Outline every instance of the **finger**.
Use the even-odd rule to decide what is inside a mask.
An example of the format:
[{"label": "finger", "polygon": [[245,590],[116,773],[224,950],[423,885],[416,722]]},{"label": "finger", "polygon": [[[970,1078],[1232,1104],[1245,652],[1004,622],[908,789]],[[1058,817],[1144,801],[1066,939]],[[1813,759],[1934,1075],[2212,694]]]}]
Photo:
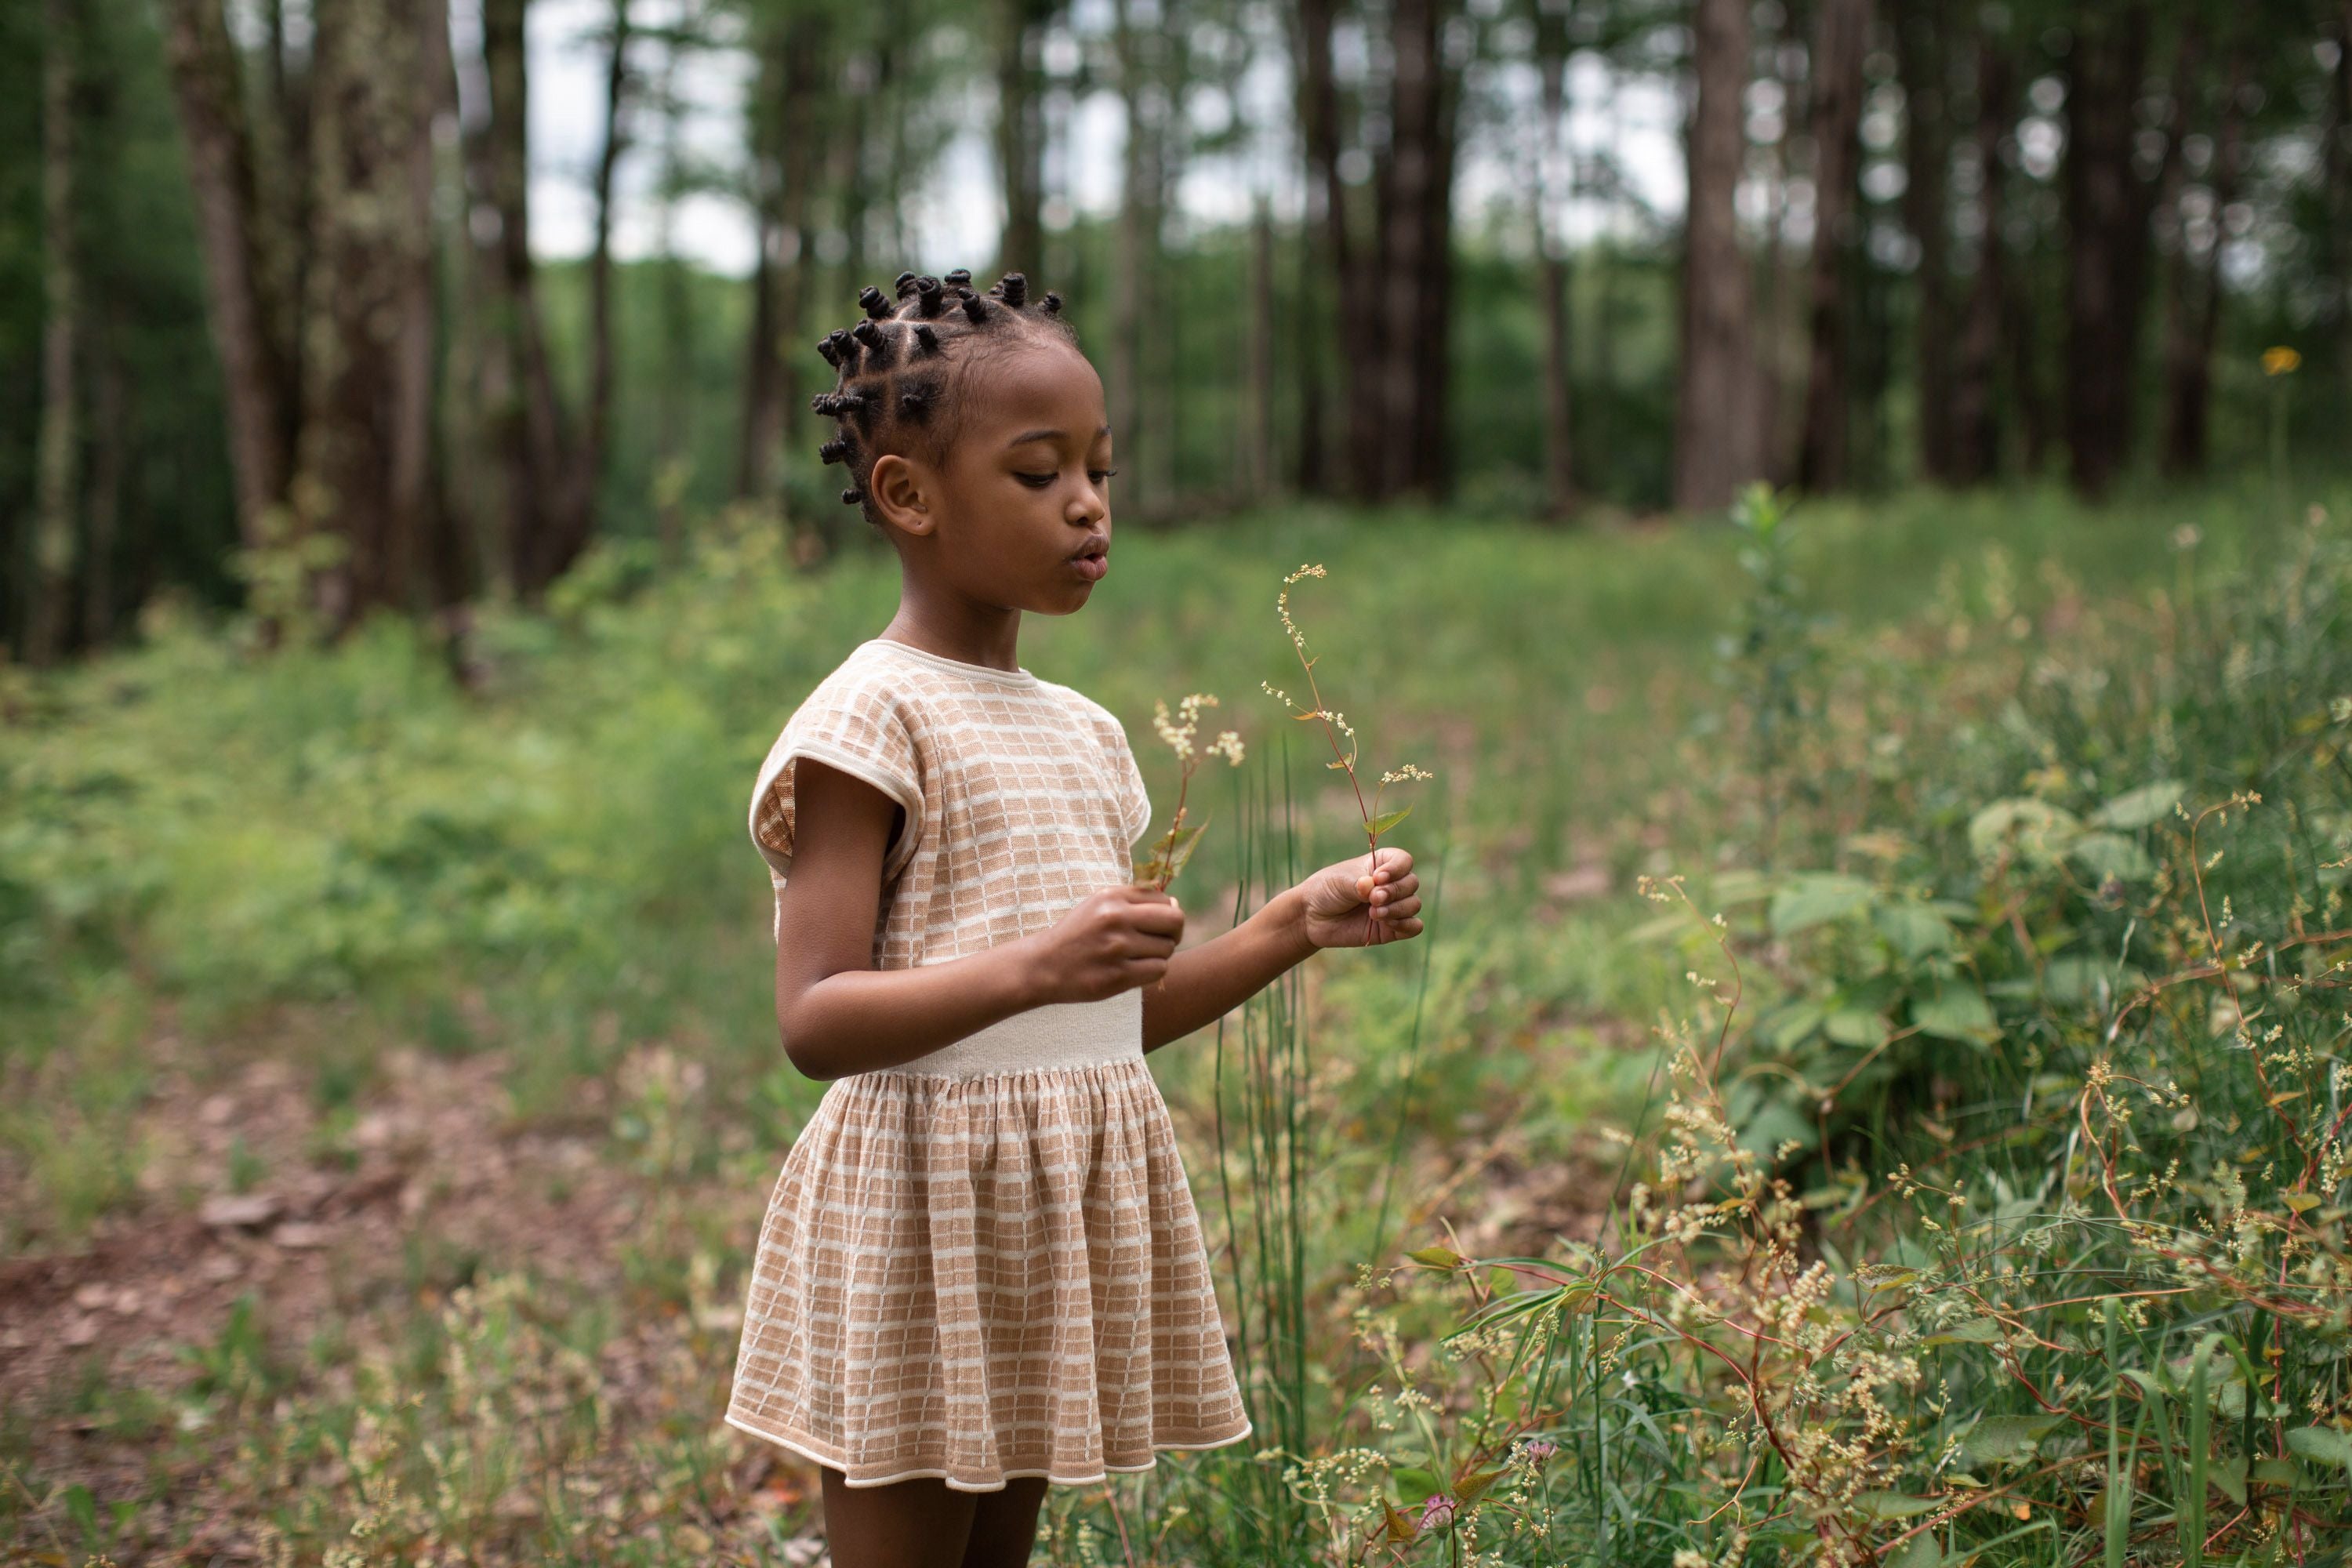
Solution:
[{"label": "finger", "polygon": [[1171,936],[1152,936],[1150,931],[1131,931],[1124,942],[1119,942],[1119,956],[1123,959],[1162,959],[1176,952],[1176,939]]},{"label": "finger", "polygon": [[1381,918],[1401,921],[1416,913],[1421,905],[1418,898],[1409,897],[1378,906],[1376,911]]},{"label": "finger", "polygon": [[1377,851],[1377,870],[1393,877],[1400,877],[1412,868],[1412,858],[1409,851],[1384,846]]},{"label": "finger", "polygon": [[1165,935],[1171,938],[1181,934],[1186,923],[1186,918],[1181,909],[1171,901],[1164,904],[1148,904],[1140,906],[1131,912],[1129,919],[1130,929],[1143,932]]}]

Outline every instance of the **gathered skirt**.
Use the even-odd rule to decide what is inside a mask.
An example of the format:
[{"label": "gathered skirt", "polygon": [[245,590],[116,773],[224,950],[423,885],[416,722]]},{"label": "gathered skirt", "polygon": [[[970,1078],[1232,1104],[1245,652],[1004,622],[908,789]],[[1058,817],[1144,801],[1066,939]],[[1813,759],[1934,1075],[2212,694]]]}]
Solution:
[{"label": "gathered skirt", "polygon": [[890,1069],[835,1079],[784,1162],[757,1244],[727,1423],[843,1472],[851,1487],[935,1477],[959,1491],[990,1491],[1023,1475],[1077,1485],[1153,1467],[1157,1450],[1213,1448],[1242,1439],[1251,1429],[1232,1367],[1194,1205],[1165,1104],[1139,1052],[1104,1062],[968,1076]]}]

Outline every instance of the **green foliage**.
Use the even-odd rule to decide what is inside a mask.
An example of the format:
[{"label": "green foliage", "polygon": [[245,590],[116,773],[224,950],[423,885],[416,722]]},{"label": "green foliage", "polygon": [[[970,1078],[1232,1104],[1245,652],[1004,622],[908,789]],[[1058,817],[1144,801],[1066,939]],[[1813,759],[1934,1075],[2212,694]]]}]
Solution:
[{"label": "green foliage", "polygon": [[[2297,1187],[2284,1109],[2309,1138],[2340,1106],[2330,943],[2343,924],[2342,756],[2352,667],[2336,626],[2348,566],[2337,524],[2282,537],[2229,494],[2160,499],[2127,523],[2042,496],[1810,504],[1780,534],[1816,694],[1781,731],[1779,862],[1760,865],[1750,708],[1763,683],[1738,685],[1729,712],[1709,632],[1739,624],[1756,582],[1729,528],[1562,539],[1444,516],[1365,519],[1307,509],[1123,546],[1148,584],[1132,614],[1031,623],[1024,661],[1140,722],[1157,691],[1252,689],[1292,651],[1277,636],[1223,635],[1270,565],[1327,557],[1347,596],[1329,624],[1397,748],[1436,764],[1436,790],[1402,829],[1432,911],[1423,945],[1391,954],[1333,953],[1297,994],[1281,990],[1152,1062],[1182,1129],[1261,1435],[1228,1453],[1169,1457],[1109,1490],[1061,1489],[1061,1560],[1673,1564],[1679,1552],[1763,1565],[1816,1553],[1824,1539],[1889,1552],[1888,1562],[2168,1560],[2200,1465],[2208,1535],[2242,1510],[2339,1521],[2343,1335],[2294,1307],[2342,1228],[2341,1184]],[[582,1116],[583,1079],[599,1089],[582,1180],[643,1204],[604,1293],[522,1288],[513,1264],[458,1233],[420,1226],[380,1283],[381,1321],[319,1350],[315,1378],[261,1334],[257,1312],[191,1347],[200,1386],[158,1419],[301,1552],[386,1542],[376,1560],[510,1550],[520,1561],[709,1561],[681,1521],[723,1497],[731,1458],[710,1433],[756,1194],[817,1087],[791,1073],[768,1017],[766,883],[741,836],[741,792],[782,718],[837,658],[887,619],[891,563],[857,555],[803,576],[767,524],[738,515],[697,529],[676,568],[608,549],[565,584],[545,618],[489,616],[476,647],[482,683],[456,689],[439,651],[396,624],[264,657],[233,627],[160,617],[147,647],[11,690],[23,720],[0,739],[0,1152],[38,1194],[9,1245],[62,1250],[83,1227],[163,1201],[126,1136],[167,1026],[202,1062],[257,1042],[286,1055],[320,1117],[319,1159],[378,1091],[386,1045],[502,1048],[516,1121]],[[1362,851],[1351,799],[1277,796],[1276,748],[1254,746],[1189,877],[1230,892],[1236,914],[1286,870]],[[1694,913],[1601,895],[1552,902],[1545,879],[1591,857],[1613,878],[1699,866]],[[616,1425],[579,1360],[631,1323],[662,1416]],[[1783,1435],[1854,1447],[1791,1468],[1718,1351],[1758,1377]],[[2197,519],[2203,542],[2185,555],[2136,547]],[[2207,1554],[2264,1561],[2241,1521]],[[1292,731],[1271,705],[1236,726],[1255,741]],[[2251,790],[2264,797],[2194,829],[2191,816]],[[228,1176],[267,1188],[278,1172],[231,1155]],[[1715,1296],[1752,1258],[1759,1293]]]}]

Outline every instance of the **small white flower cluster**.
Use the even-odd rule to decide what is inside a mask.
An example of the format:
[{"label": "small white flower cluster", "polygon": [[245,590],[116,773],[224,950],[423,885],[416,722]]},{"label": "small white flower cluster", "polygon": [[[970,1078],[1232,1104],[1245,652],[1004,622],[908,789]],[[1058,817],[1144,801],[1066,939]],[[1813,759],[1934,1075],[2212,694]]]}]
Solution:
[{"label": "small white flower cluster", "polygon": [[1165,701],[1155,702],[1155,727],[1161,738],[1181,759],[1192,755],[1192,740],[1198,709],[1204,702],[1214,703],[1215,698],[1196,693],[1185,697],[1180,705],[1183,721],[1181,725],[1171,721]]},{"label": "small white flower cluster", "polygon": [[[1155,726],[1162,740],[1169,745],[1180,760],[1188,761],[1194,756],[1193,738],[1197,729],[1197,715],[1202,705],[1219,706],[1216,696],[1196,692],[1182,699],[1179,706],[1181,723],[1171,720],[1164,701],[1156,702]],[[1244,759],[1244,744],[1236,731],[1229,730],[1221,731],[1204,750],[1207,756],[1225,756],[1233,765],[1239,765]]]},{"label": "small white flower cluster", "polygon": [[1384,773],[1381,776],[1380,782],[1383,784],[1415,780],[1427,780],[1433,778],[1433,774],[1407,763],[1399,769]]},{"label": "small white flower cluster", "polygon": [[1327,576],[1326,569],[1320,563],[1304,564],[1284,579],[1285,588],[1277,598],[1277,609],[1284,626],[1294,643],[1303,654],[1305,650],[1303,637],[1297,629],[1286,609],[1287,588],[1301,577],[1311,575],[1320,578]]}]

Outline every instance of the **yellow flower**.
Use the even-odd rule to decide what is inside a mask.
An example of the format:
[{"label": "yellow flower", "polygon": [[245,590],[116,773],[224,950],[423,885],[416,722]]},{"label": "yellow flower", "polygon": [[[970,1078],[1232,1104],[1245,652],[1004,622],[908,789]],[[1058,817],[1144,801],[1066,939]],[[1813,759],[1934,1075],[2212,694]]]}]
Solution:
[{"label": "yellow flower", "polygon": [[2270,377],[2294,373],[2303,362],[2300,353],[2293,347],[2282,345],[2272,347],[2264,352],[2261,361],[2264,374]]}]

